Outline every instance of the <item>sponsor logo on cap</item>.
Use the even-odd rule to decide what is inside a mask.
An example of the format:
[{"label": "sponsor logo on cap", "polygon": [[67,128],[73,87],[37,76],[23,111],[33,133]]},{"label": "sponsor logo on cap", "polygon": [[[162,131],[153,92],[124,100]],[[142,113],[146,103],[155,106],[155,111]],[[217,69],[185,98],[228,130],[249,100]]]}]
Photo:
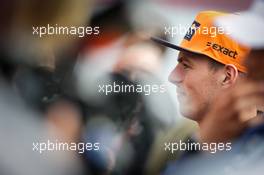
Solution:
[{"label": "sponsor logo on cap", "polygon": [[237,51],[228,49],[229,48],[225,48],[225,47],[215,43],[209,42],[208,41],[206,46],[208,46],[217,51],[218,52],[224,53],[223,54],[235,59],[236,59],[237,54],[238,55]]},{"label": "sponsor logo on cap", "polygon": [[189,41],[190,41],[198,28],[199,28],[200,25],[201,24],[196,21],[194,21],[191,26],[188,30],[185,36],[184,35],[184,39],[188,40]]}]

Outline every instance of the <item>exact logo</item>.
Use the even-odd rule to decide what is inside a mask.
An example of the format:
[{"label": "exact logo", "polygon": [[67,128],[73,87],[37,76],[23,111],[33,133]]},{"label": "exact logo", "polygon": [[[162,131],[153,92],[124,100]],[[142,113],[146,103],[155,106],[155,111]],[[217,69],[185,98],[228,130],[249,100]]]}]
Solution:
[{"label": "exact logo", "polygon": [[220,45],[215,43],[207,42],[207,45],[205,45],[213,48],[213,49],[226,55],[232,58],[236,59],[237,54],[238,55],[237,51],[228,50],[230,49],[224,47]]},{"label": "exact logo", "polygon": [[198,28],[199,28],[200,25],[201,24],[196,21],[194,21],[191,26],[188,30],[185,36],[184,35],[184,39],[188,40],[189,41],[190,41]]}]

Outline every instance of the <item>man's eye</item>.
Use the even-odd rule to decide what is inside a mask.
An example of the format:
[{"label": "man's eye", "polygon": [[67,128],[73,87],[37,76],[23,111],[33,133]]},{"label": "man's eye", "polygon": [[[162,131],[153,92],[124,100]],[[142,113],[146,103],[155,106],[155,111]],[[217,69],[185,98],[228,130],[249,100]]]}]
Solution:
[{"label": "man's eye", "polygon": [[184,68],[185,69],[189,68],[189,65],[184,63],[182,63],[182,64]]}]

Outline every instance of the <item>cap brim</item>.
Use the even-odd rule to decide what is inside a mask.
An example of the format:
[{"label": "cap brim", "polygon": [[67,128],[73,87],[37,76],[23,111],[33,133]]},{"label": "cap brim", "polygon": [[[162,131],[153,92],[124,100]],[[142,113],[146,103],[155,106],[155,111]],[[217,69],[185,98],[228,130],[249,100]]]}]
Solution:
[{"label": "cap brim", "polygon": [[194,51],[190,50],[186,48],[184,48],[180,46],[174,44],[168,41],[155,37],[151,37],[151,40],[157,43],[170,48],[180,51],[189,52],[201,55],[202,55],[204,54]]},{"label": "cap brim", "polygon": [[240,43],[253,48],[264,48],[264,38],[263,36],[264,22],[263,18],[259,16],[249,12],[245,12],[238,15],[234,15],[219,17],[215,22],[215,24],[219,27],[223,27],[228,33],[228,35],[235,40]]}]

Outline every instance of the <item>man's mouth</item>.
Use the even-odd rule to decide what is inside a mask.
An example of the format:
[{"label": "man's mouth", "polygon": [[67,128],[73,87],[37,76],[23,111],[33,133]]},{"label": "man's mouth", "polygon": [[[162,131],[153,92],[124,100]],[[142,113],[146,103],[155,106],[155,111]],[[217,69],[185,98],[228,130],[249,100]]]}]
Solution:
[{"label": "man's mouth", "polygon": [[179,90],[178,87],[176,91],[178,100],[182,103],[186,101],[187,100],[186,97],[186,93],[180,89]]},{"label": "man's mouth", "polygon": [[186,94],[180,89],[178,87],[176,90],[177,95],[178,95],[182,96]]}]

